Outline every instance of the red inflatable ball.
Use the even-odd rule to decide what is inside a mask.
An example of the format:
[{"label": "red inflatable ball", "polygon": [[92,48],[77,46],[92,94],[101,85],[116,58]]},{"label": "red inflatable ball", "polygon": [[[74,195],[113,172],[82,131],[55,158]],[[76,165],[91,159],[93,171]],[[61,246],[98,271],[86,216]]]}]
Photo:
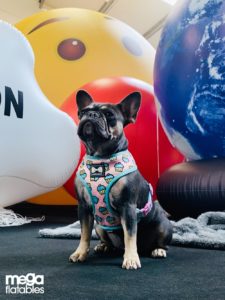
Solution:
[{"label": "red inflatable ball", "polygon": [[[158,119],[154,100],[153,89],[151,85],[139,80],[127,77],[115,77],[111,78],[99,79],[84,85],[80,89],[86,90],[96,102],[104,103],[108,102],[113,103],[118,103],[130,93],[137,91],[141,92],[142,98],[141,107],[135,124],[130,124],[124,129],[129,142],[129,150],[135,158],[138,168],[146,180],[151,183],[154,189],[161,173],[171,166],[184,160],[183,157],[176,149],[172,147],[165,134]],[[72,117],[76,124],[79,122],[77,114],[76,97],[77,90],[69,96],[67,100],[63,104],[61,109]],[[76,169],[74,174],[65,185],[66,190],[75,197],[74,180]],[[85,153],[85,149],[83,145],[81,147],[81,159]]]}]

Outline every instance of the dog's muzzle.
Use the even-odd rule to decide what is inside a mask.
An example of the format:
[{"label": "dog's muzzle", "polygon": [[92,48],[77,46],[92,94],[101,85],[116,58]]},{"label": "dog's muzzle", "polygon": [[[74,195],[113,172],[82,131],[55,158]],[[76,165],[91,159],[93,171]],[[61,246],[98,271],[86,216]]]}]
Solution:
[{"label": "dog's muzzle", "polygon": [[104,117],[100,112],[94,111],[88,111],[81,120],[81,121],[78,127],[78,134],[82,140],[92,140],[98,136],[105,139],[110,139],[111,135],[108,128],[107,123]]}]

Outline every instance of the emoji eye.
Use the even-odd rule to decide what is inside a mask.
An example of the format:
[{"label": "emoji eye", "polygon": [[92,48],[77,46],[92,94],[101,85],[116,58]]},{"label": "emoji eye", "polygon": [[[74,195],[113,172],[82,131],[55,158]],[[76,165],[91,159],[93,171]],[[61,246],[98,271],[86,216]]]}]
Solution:
[{"label": "emoji eye", "polygon": [[80,58],[85,54],[86,48],[83,42],[77,39],[71,38],[69,39],[63,40],[58,46],[58,50],[57,48],[58,53],[63,59],[68,60],[76,60]]}]

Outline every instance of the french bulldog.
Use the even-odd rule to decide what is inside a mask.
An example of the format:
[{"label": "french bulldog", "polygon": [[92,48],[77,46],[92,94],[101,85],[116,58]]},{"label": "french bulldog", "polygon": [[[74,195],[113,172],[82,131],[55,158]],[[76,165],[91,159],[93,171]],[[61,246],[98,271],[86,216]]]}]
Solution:
[{"label": "french bulldog", "polygon": [[151,188],[137,169],[135,162],[128,150],[128,142],[124,132],[124,127],[135,122],[141,102],[141,95],[138,91],[130,94],[118,104],[110,104],[96,103],[86,91],[80,89],[76,96],[79,117],[78,134],[86,148],[86,154],[78,170],[75,182],[78,198],[78,212],[81,225],[81,239],[78,247],[71,255],[69,259],[72,262],[83,262],[87,257],[89,251],[91,235],[95,218],[96,224],[95,230],[101,242],[95,247],[95,252],[102,253],[116,249],[121,249],[124,253],[122,268],[129,269],[136,269],[141,268],[139,254],[160,258],[166,257],[167,246],[172,238],[172,226],[165,213],[157,201],[152,201]]}]

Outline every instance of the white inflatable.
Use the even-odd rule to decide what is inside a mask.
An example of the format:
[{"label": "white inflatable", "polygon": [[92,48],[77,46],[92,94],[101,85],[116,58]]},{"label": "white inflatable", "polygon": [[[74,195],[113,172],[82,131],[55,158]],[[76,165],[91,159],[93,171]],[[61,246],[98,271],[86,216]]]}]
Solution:
[{"label": "white inflatable", "polygon": [[[29,198],[55,189],[63,185],[71,175],[77,165],[80,153],[80,147],[79,140],[76,134],[76,126],[69,116],[52,105],[44,95],[37,84],[34,74],[34,57],[32,49],[25,37],[16,29],[7,23],[0,21],[0,206],[3,207],[11,205]],[[54,78],[49,78],[53,86],[54,84]]]}]

